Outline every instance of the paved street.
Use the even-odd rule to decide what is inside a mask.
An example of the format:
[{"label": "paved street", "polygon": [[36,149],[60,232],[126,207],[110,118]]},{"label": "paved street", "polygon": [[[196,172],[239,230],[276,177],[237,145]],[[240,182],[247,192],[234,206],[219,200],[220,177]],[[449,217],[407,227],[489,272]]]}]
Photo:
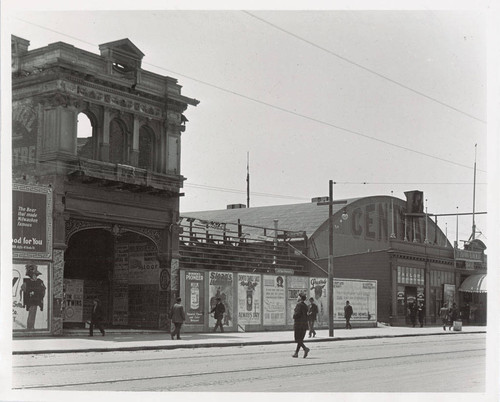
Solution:
[{"label": "paved street", "polygon": [[430,336],[346,340],[342,342],[323,342],[309,343],[311,353],[307,359],[290,357],[294,348],[293,344],[258,345],[148,351],[138,351],[21,355],[13,356],[13,388],[19,390],[123,391],[232,392],[483,392],[485,388],[485,378],[486,334],[462,333],[451,336],[428,335]]}]

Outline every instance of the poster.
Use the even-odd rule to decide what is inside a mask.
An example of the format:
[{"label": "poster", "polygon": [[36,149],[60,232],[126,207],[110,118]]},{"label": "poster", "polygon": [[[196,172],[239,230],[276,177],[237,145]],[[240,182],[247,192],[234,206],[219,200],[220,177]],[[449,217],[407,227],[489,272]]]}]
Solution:
[{"label": "poster", "polygon": [[25,264],[13,264],[12,294],[13,300],[12,308],[13,320],[13,329],[29,331],[38,330],[49,330],[48,303],[50,293],[48,288],[49,284],[49,264],[27,263]]},{"label": "poster", "polygon": [[444,284],[443,287],[443,302],[450,308],[455,301],[455,285],[451,284]]},{"label": "poster", "polygon": [[128,244],[115,244],[115,261],[113,275],[113,281],[112,294],[113,300],[112,323],[114,325],[128,325]]},{"label": "poster", "polygon": [[205,312],[204,282],[204,273],[195,271],[184,271],[185,279],[185,300],[186,324],[204,324],[205,320],[204,310]]},{"label": "poster", "polygon": [[[216,304],[216,298],[220,297],[225,307],[225,311],[223,321],[223,327],[233,327],[233,321],[234,302],[233,297],[233,283],[234,274],[231,272],[217,272],[211,271],[209,274],[209,304],[210,312]],[[210,314],[209,323],[209,327],[215,327],[215,319],[213,318],[213,314]]]},{"label": "poster", "polygon": [[52,208],[53,204],[52,195],[52,189],[48,187],[12,183],[12,242],[13,258],[33,258],[50,259],[52,256]]},{"label": "poster", "polygon": [[377,321],[377,281],[373,280],[336,279],[334,279],[334,321],[344,321],[344,307],[348,300],[353,309],[353,314],[350,321]]},{"label": "poster", "polygon": [[68,279],[64,278],[63,287],[64,310],[63,321],[66,322],[83,322],[83,291],[84,281],[80,279]]},{"label": "poster", "polygon": [[129,284],[154,285],[159,285],[159,263],[157,259],[157,251],[155,245],[149,245],[145,244],[130,244],[128,247],[128,262],[129,260],[128,272]]},{"label": "poster", "polygon": [[238,274],[238,325],[241,325],[244,329],[244,325],[254,324],[257,325],[261,324],[261,317],[262,313],[261,308],[261,275],[255,274]]},{"label": "poster", "polygon": [[314,278],[310,278],[309,288],[310,292],[310,297],[314,298],[314,301],[318,307],[317,326],[323,326],[329,324],[328,315],[328,303],[327,282],[327,278],[323,277],[318,277]]},{"label": "poster", "polygon": [[291,325],[294,323],[293,316],[294,310],[297,303],[297,299],[300,294],[305,294],[307,297],[309,293],[308,291],[309,285],[309,278],[305,277],[287,276],[287,303],[288,307],[287,312],[287,324]]},{"label": "poster", "polygon": [[286,325],[286,295],[285,291],[286,287],[286,276],[267,275],[263,275],[263,325]]}]

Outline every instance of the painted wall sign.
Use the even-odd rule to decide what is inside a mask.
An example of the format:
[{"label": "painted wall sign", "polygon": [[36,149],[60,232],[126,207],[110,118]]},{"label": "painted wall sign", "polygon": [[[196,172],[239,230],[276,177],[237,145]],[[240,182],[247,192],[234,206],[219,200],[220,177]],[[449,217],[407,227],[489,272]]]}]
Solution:
[{"label": "painted wall sign", "polygon": [[49,187],[13,183],[12,204],[12,240],[13,258],[42,259],[52,259],[52,219],[53,197],[52,189]]}]

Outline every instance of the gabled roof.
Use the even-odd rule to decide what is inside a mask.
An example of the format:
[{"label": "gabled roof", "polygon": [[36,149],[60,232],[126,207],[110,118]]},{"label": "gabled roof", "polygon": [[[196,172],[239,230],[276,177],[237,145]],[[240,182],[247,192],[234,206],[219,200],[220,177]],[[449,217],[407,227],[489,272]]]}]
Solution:
[{"label": "gabled roof", "polygon": [[109,49],[112,50],[127,54],[127,55],[132,56],[136,59],[140,60],[144,57],[144,53],[127,38],[119,40],[110,42],[99,45],[99,50],[102,52]]},{"label": "gabled roof", "polygon": [[[257,226],[261,228],[274,229],[274,219],[278,219],[278,229],[289,231],[305,231],[308,237],[312,235],[328,218],[328,205],[319,205],[312,203],[307,203],[271,206],[231,209],[180,213],[183,218],[195,218],[215,222],[237,224],[239,219],[245,233],[251,233],[262,234],[262,230],[252,228],[244,225]],[[343,209],[347,204],[357,201],[359,198],[348,199],[346,204],[337,204],[333,205],[333,213]]]}]

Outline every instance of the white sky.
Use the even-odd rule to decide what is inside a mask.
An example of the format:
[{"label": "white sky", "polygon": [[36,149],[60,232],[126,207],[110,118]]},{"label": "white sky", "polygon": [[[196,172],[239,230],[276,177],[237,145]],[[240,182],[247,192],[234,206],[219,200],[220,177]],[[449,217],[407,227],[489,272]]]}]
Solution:
[{"label": "white sky", "polygon": [[[70,12],[21,11],[8,18],[12,33],[30,41],[32,50],[60,40],[98,54],[98,44],[128,38],[145,53],[142,68],[179,79],[185,95],[202,101],[185,112],[189,122],[182,138],[182,174],[187,178],[180,212],[221,209],[232,203],[246,203],[246,174],[247,152],[250,160],[251,206],[275,205],[310,201],[312,197],[328,195],[328,179],[335,180],[334,198],[392,194],[404,200],[404,191],[423,190],[431,213],[472,212],[475,146],[477,142],[476,212],[487,211],[487,14],[480,10],[364,11],[307,10],[251,11],[171,11],[92,11],[81,10]],[[456,239],[456,217],[438,219],[438,223],[452,241]],[[471,233],[471,216],[459,218],[459,240],[467,240]],[[477,215],[477,227],[487,238],[486,215]]]},{"label": "white sky", "polygon": [[[498,9],[495,1],[409,2],[370,2],[370,11],[363,10],[362,2],[335,3],[346,11],[327,10],[323,3],[289,2],[285,11],[279,2],[218,3],[218,8],[234,11],[218,11],[199,2],[182,2],[183,11],[171,11],[182,7],[175,2],[84,2],[87,10],[59,11],[80,6],[57,1],[24,2],[2,1],[2,46],[8,49],[11,33],[31,41],[30,50],[59,41],[99,54],[98,45],[127,37],[145,54],[142,68],[178,79],[184,95],[201,101],[197,107],[190,107],[185,114],[189,121],[182,137],[182,174],[187,178],[180,212],[226,208],[226,204],[246,203],[246,161],[250,153],[251,207],[306,202],[313,197],[328,195],[328,179],[335,180],[334,198],[392,194],[404,200],[404,190],[424,190],[429,213],[472,212],[474,150],[477,143],[476,212],[488,211],[488,215],[477,215],[476,222],[491,255],[496,256],[498,219],[497,158],[498,65],[487,58],[487,45],[497,57],[498,25],[489,26],[492,12]],[[449,217],[438,222],[451,241],[456,239],[456,217]],[[470,238],[472,217],[459,218],[459,240]],[[2,133],[2,172],[8,165],[10,144]],[[3,86],[7,81],[6,63],[3,59]],[[9,117],[4,101],[2,123]],[[10,247],[10,241],[2,240],[2,248]],[[404,7],[414,11],[397,11],[394,7]],[[487,102],[488,89],[494,100]],[[33,11],[44,7],[50,12]],[[117,11],[117,5],[130,11]]]}]

